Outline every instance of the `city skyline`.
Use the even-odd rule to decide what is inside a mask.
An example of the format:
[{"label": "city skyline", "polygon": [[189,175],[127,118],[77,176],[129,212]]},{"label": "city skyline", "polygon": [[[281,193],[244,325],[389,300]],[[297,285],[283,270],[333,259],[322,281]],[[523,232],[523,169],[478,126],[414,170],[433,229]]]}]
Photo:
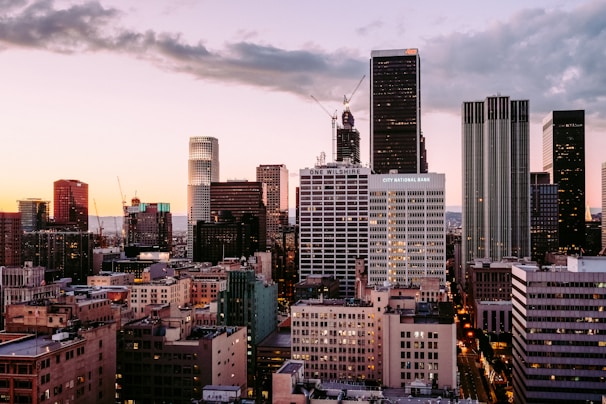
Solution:
[{"label": "city skyline", "polygon": [[363,75],[367,75],[350,103],[360,135],[362,165],[369,165],[369,62],[372,50],[417,48],[422,62],[422,129],[426,142],[429,172],[446,173],[446,206],[462,206],[460,113],[462,101],[481,100],[489,94],[506,94],[515,99],[529,99],[531,171],[542,171],[541,139],[542,119],[550,110],[586,110],[586,167],[587,201],[593,209],[601,207],[601,151],[606,145],[606,100],[601,92],[606,82],[603,22],[606,17],[606,4],[597,1],[551,2],[511,2],[484,7],[477,1],[461,5],[438,0],[430,6],[387,3],[380,8],[360,1],[343,4],[308,4],[305,9],[278,2],[233,5],[159,1],[145,3],[112,0],[99,2],[31,1],[0,3],[0,73],[7,79],[2,82],[0,133],[6,150],[1,178],[0,212],[18,212],[17,201],[29,198],[52,200],[53,181],[72,177],[89,184],[89,213],[95,200],[100,216],[121,215],[121,202],[137,195],[143,200],[169,202],[174,215],[187,215],[187,154],[189,137],[215,136],[221,145],[221,181],[240,179],[255,180],[255,167],[264,164],[285,164],[290,174],[290,208],[294,207],[299,169],[312,168],[322,152],[331,157],[331,119],[309,95],[315,96],[328,111],[343,112],[342,96],[349,96]]}]

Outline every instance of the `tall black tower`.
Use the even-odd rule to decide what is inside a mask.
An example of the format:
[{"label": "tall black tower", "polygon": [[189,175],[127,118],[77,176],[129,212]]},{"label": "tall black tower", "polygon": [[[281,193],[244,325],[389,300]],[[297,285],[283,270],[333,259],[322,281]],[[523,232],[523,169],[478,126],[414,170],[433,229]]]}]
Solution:
[{"label": "tall black tower", "polygon": [[553,111],[543,120],[543,171],[549,172],[552,183],[558,185],[558,223],[559,251],[568,254],[579,254],[585,242],[585,156],[584,148],[585,128],[585,110],[566,110],[564,111]]},{"label": "tall black tower", "polygon": [[421,100],[420,61],[417,49],[401,49],[399,50],[376,50],[371,53],[370,69],[371,79],[370,103],[371,107],[370,127],[371,167],[375,173],[381,174],[393,172],[404,173],[426,173],[428,169],[426,159],[425,144],[421,131]]}]

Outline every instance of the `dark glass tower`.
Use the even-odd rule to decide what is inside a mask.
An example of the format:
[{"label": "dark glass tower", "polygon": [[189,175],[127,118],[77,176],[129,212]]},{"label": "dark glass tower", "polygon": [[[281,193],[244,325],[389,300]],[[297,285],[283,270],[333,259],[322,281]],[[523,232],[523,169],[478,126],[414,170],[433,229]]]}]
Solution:
[{"label": "dark glass tower", "polygon": [[401,49],[399,50],[378,50],[372,51],[370,64],[371,84],[370,99],[371,109],[371,126],[370,130],[371,166],[375,173],[382,174],[393,172],[404,173],[426,173],[428,169],[425,150],[425,143],[422,138],[420,118],[421,104],[420,60],[417,49]]},{"label": "dark glass tower", "polygon": [[554,252],[558,250],[558,188],[557,184],[551,184],[549,174],[545,172],[530,172],[531,213],[530,217],[531,223],[531,259],[542,265],[545,261],[545,255],[549,252]]},{"label": "dark glass tower", "polygon": [[543,120],[543,170],[549,173],[553,184],[558,184],[559,238],[559,252],[571,254],[578,254],[585,243],[585,156],[584,147],[585,129],[584,110],[569,110],[565,111],[553,111]]}]

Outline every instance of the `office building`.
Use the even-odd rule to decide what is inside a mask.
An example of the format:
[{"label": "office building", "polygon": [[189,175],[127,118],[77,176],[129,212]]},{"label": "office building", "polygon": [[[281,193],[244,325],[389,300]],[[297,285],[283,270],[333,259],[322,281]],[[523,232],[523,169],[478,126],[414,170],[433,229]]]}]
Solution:
[{"label": "office building", "polygon": [[529,148],[529,133],[528,100],[511,100],[508,96],[488,96],[484,101],[464,102],[462,106],[462,133],[463,167],[462,258],[465,263],[476,258],[491,258],[494,262],[510,256],[525,257],[530,256]]},{"label": "office building", "polygon": [[[141,251],[152,251],[171,252],[172,248],[172,217],[169,203],[143,203],[137,198],[133,198],[130,206],[126,207],[124,224],[126,237],[125,244],[125,249],[131,248],[137,251],[134,255]],[[131,253],[126,256],[133,256]]]},{"label": "office building", "polygon": [[48,224],[50,217],[50,201],[44,201],[38,198],[26,198],[28,199],[18,201],[18,209],[21,214],[22,228],[23,231],[35,231],[44,229]]},{"label": "office building", "polygon": [[305,376],[312,379],[353,381],[364,380],[380,381],[383,376],[378,362],[382,356],[376,343],[378,322],[377,316],[381,314],[370,302],[358,301],[351,303],[349,299],[312,299],[297,301],[291,308],[291,343],[292,359],[305,361]]},{"label": "office building", "polygon": [[57,284],[51,284],[47,285],[45,281],[45,267],[35,267],[28,262],[22,267],[8,267],[0,266],[0,289],[1,293],[0,314],[1,319],[0,324],[4,325],[4,314],[8,306],[24,302],[54,298],[58,296],[60,292],[60,286]]},{"label": "office building", "polygon": [[295,285],[299,280],[299,275],[298,266],[299,262],[298,253],[298,229],[294,226],[289,226],[281,230],[280,237],[273,247],[272,254],[273,265],[272,278],[278,285],[279,302],[286,304],[291,303],[295,300]]},{"label": "office building", "polygon": [[[0,385],[0,394],[7,402],[34,403],[56,402],[115,403],[116,351],[117,324],[112,320],[109,300],[96,299],[94,302],[65,304],[61,302],[49,301],[30,302],[8,306],[6,329],[0,349],[0,371],[2,381]],[[81,314],[88,311],[84,304],[97,314],[102,311],[107,315],[88,321]]]},{"label": "office building", "polygon": [[268,281],[253,271],[246,268],[228,271],[227,288],[219,293],[218,304],[218,325],[247,327],[247,343],[246,354],[249,390],[247,396],[255,396],[261,393],[256,381],[257,345],[274,331],[277,325],[277,304],[278,290],[276,284]]},{"label": "office building", "polygon": [[543,119],[543,171],[548,172],[552,183],[558,185],[558,203],[559,227],[558,232],[560,252],[570,254],[578,254],[585,243],[585,141],[585,110],[571,110],[569,111],[552,111]]},{"label": "office building", "polygon": [[65,230],[87,232],[88,230],[88,184],[77,180],[69,179],[70,180],[63,179],[54,182],[54,219],[55,225],[59,226]]},{"label": "office building", "polygon": [[229,257],[240,257],[248,255],[255,250],[251,247],[251,237],[253,224],[249,219],[245,222],[238,221],[229,211],[223,211],[214,217],[212,222],[206,222],[200,221],[194,227],[194,246],[195,244],[193,259],[196,262],[208,262],[215,265]]},{"label": "office building", "polygon": [[250,256],[259,251],[265,251],[267,239],[267,215],[266,206],[267,194],[265,185],[261,182],[235,181],[228,181],[226,182],[212,182],[210,190],[211,222],[219,222],[222,215],[231,215],[236,223],[241,223],[249,227],[249,231],[248,238],[245,242],[250,250],[244,252],[239,256]]},{"label": "office building", "polygon": [[272,246],[275,240],[281,238],[281,229],[288,227],[288,211],[289,207],[288,188],[289,185],[288,180],[289,175],[288,170],[284,164],[275,164],[273,165],[261,165],[256,168],[256,181],[265,184],[267,196],[266,197],[266,205],[267,223],[266,227],[267,237],[267,245]]},{"label": "office building", "polygon": [[0,212],[0,265],[9,266],[20,266],[22,263],[22,243],[21,214],[19,213]]},{"label": "office building", "polygon": [[88,232],[74,231],[36,231],[23,233],[23,247],[22,254],[24,262],[31,261],[33,266],[41,266],[47,268],[47,281],[63,278],[71,278],[74,284],[86,284],[87,277],[93,274],[93,234]]},{"label": "office building", "polygon": [[410,48],[394,50],[375,50],[371,52],[370,69],[371,82],[370,97],[370,147],[371,151],[370,162],[373,171],[378,174],[399,173],[426,173],[428,169],[424,140],[421,130],[421,94],[420,61],[418,50]]},{"label": "office building", "polygon": [[338,127],[336,133],[336,161],[341,162],[349,162],[354,164],[358,164],[361,162],[360,157],[360,133],[354,126],[355,121],[347,103],[346,108],[342,114],[342,127]]},{"label": "office building", "polygon": [[557,252],[559,247],[558,240],[558,185],[550,183],[549,174],[544,172],[532,172],[530,175],[531,212],[530,216],[531,224],[530,228],[531,232],[531,259],[541,264],[545,262],[545,257],[548,252]]},{"label": "office building", "polygon": [[158,304],[162,305],[167,304],[173,305],[179,307],[188,305],[191,301],[192,278],[186,277],[180,278],[168,277],[153,280],[144,278],[142,281],[131,286],[131,300],[130,305],[135,315],[142,316],[148,305],[154,305]]},{"label": "office building", "polygon": [[577,257],[567,256],[567,267],[554,266],[546,269],[528,265],[514,265],[512,269],[513,311],[512,353],[513,361],[513,390],[515,403],[598,403],[606,393],[606,370],[604,366],[606,359],[606,344],[603,339],[606,332],[606,313],[603,309],[606,298],[603,286],[606,282],[606,257]]},{"label": "office building", "polygon": [[198,221],[210,221],[210,188],[211,182],[219,182],[219,148],[218,139],[211,137],[190,137],[189,142],[188,179],[187,198],[188,220],[187,249],[187,256],[192,259],[193,255],[194,239],[193,228]]},{"label": "office building", "polygon": [[[116,383],[116,396],[118,402],[163,402],[181,403],[202,402],[203,390],[207,386],[238,387],[242,392],[246,392],[246,362],[240,359],[246,356],[246,328],[236,327],[194,326],[191,308],[179,308],[174,305],[151,305],[146,316],[126,324],[118,352],[118,373]],[[208,401],[216,402],[216,397]]]},{"label": "office building", "polygon": [[368,279],[369,285],[418,285],[422,278],[439,278],[443,285],[446,281],[446,239],[445,216],[445,175],[430,173],[428,174],[393,174],[371,175],[369,179],[369,220]]},{"label": "office building", "polygon": [[332,163],[324,166],[319,165],[312,169],[300,169],[299,236],[299,275],[301,281],[313,274],[330,275],[339,280],[341,297],[353,297],[355,292],[356,268],[356,258],[368,258],[368,222],[369,208],[368,201],[370,168],[345,163]]},{"label": "office building", "polygon": [[606,162],[603,162],[601,169],[601,211],[602,213],[601,218],[602,222],[601,231],[601,248],[604,249],[606,248]]}]

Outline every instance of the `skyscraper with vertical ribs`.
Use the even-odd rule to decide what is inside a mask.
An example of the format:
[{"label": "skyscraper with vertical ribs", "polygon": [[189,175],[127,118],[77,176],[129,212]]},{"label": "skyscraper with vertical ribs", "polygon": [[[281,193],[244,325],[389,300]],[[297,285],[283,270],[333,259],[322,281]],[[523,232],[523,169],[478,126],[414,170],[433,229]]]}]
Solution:
[{"label": "skyscraper with vertical ribs", "polygon": [[558,227],[559,251],[568,254],[578,254],[585,243],[585,156],[584,149],[585,127],[584,110],[570,110],[568,111],[553,111],[548,114],[543,121],[543,170],[549,173],[552,183],[558,185]]},{"label": "skyscraper with vertical ribs", "polygon": [[482,101],[464,102],[462,106],[463,194],[463,215],[462,259],[466,261],[488,257],[497,261],[507,256],[528,257],[530,253],[529,156],[529,133],[528,100],[511,100],[506,96],[491,96]]},{"label": "skyscraper with vertical ribs", "polygon": [[213,137],[190,137],[189,144],[187,205],[188,209],[188,224],[187,247],[187,256],[193,258],[193,244],[194,240],[193,227],[199,220],[210,221],[210,188],[211,182],[219,182],[219,150],[218,139]]},{"label": "skyscraper with vertical ribs", "polygon": [[375,50],[371,52],[370,70],[371,80],[370,103],[371,107],[370,114],[370,143],[371,153],[370,160],[373,171],[378,174],[399,173],[427,173],[428,169],[424,141],[421,130],[421,98],[420,61],[418,49],[399,49],[397,50]]}]

